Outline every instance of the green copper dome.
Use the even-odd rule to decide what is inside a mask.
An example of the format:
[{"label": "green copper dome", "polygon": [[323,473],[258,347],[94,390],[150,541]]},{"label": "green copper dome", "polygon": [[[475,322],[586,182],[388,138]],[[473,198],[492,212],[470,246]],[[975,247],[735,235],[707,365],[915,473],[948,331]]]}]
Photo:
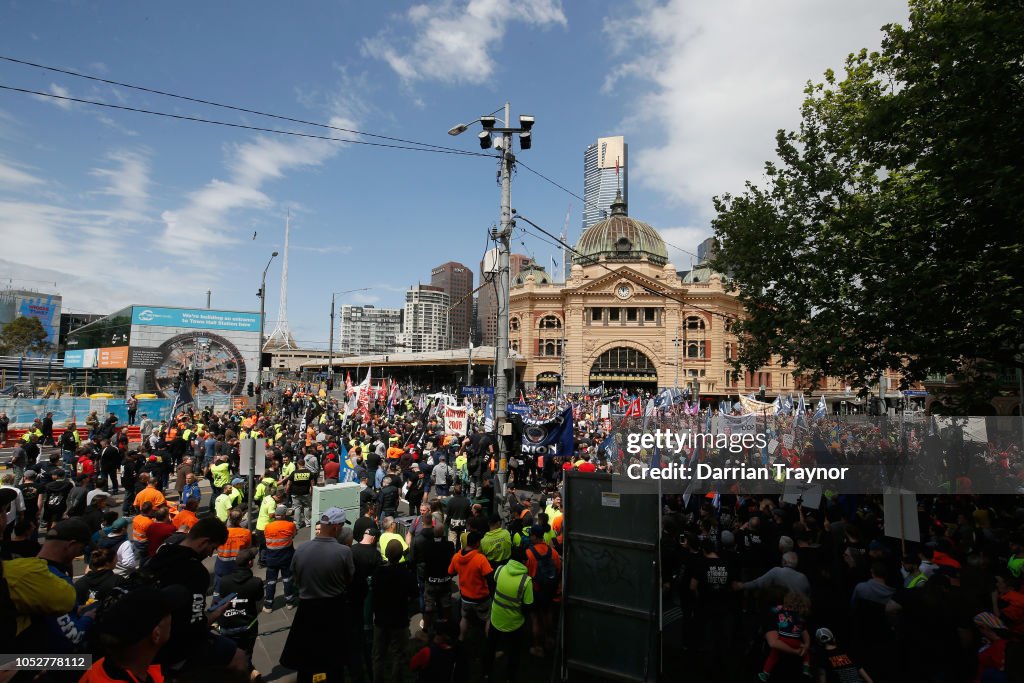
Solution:
[{"label": "green copper dome", "polygon": [[576,246],[577,253],[573,258],[574,263],[584,265],[597,262],[602,257],[610,261],[638,261],[646,257],[649,262],[662,266],[668,262],[668,256],[665,244],[655,229],[648,224],[629,217],[626,210],[626,204],[619,192],[611,206],[611,214],[608,218],[589,227],[582,235]]}]

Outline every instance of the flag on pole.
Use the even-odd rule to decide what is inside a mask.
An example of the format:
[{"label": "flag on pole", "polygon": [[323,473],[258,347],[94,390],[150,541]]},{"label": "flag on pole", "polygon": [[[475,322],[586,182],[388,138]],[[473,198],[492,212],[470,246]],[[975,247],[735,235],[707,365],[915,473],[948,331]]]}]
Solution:
[{"label": "flag on pole", "polygon": [[814,419],[820,419],[826,416],[827,411],[827,407],[824,395],[821,395],[818,403],[817,408],[813,416]]},{"label": "flag on pole", "polygon": [[181,383],[179,390],[171,409],[171,417],[172,421],[177,416],[178,412],[193,402],[190,381],[186,380]]},{"label": "flag on pole", "polygon": [[641,417],[643,413],[640,398],[638,397],[630,402],[626,411],[624,417]]},{"label": "flag on pole", "polygon": [[346,372],[345,385],[346,395],[350,395],[355,393],[356,389],[352,382],[350,372]]}]

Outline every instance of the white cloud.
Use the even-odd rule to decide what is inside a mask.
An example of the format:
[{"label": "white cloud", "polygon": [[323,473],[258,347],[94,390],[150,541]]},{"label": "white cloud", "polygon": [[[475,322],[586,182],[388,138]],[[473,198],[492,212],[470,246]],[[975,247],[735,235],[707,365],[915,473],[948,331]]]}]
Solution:
[{"label": "white cloud", "polygon": [[688,226],[682,227],[659,228],[658,233],[666,243],[669,259],[679,270],[689,269],[691,263],[697,263],[697,248],[700,243],[712,234],[710,227],[699,227]]},{"label": "white cloud", "polygon": [[878,48],[882,24],[907,20],[905,0],[869,0],[857,3],[836,3],[813,0],[781,0],[769,3],[750,0],[726,3],[700,2],[696,0],[638,1],[635,15],[605,19],[605,31],[622,58],[605,85],[605,90],[641,91],[628,115],[635,128],[660,133],[655,144],[632,144],[630,176],[637,182],[661,192],[706,219],[713,215],[712,196],[741,191],[745,180],[760,180],[764,162],[774,157],[774,136],[778,128],[796,128],[806,80],[820,81],[825,68],[841,68],[846,55],[863,47]]},{"label": "white cloud", "polygon": [[[240,209],[265,209],[273,205],[273,201],[262,189],[268,182],[282,177],[289,171],[318,167],[338,153],[345,145],[339,143],[309,139],[290,140],[261,136],[251,141],[230,147],[226,164],[231,175],[228,180],[212,179],[202,188],[189,194],[187,203],[183,208],[163,212],[162,217],[165,224],[164,238],[170,249],[193,252],[194,248],[233,242],[240,233],[229,221],[228,213]],[[356,128],[351,120],[337,116],[331,118],[330,125],[349,128]]]},{"label": "white cloud", "polygon": [[409,46],[399,45],[391,33],[385,32],[363,42],[364,54],[385,61],[403,81],[434,80],[451,83],[483,84],[490,79],[494,71],[493,51],[503,39],[510,23],[515,22],[543,28],[567,23],[559,0],[471,0],[467,2],[444,0],[436,3],[415,5],[408,10],[405,18],[412,26],[415,34]]},{"label": "white cloud", "polygon": [[98,192],[102,194],[119,198],[121,202],[121,209],[125,217],[137,220],[142,218],[146,210],[149,193],[149,162],[145,155],[139,152],[124,150],[110,153],[107,158],[117,165],[113,168],[94,168],[90,173],[94,176],[108,181],[108,185]]},{"label": "white cloud", "polygon": [[362,292],[357,292],[345,296],[344,304],[359,305],[377,305],[382,299],[378,296],[373,294]]},{"label": "white cloud", "polygon": [[43,180],[27,172],[22,170],[10,162],[0,157],[0,190],[5,189],[22,189],[26,187],[42,184]]},{"label": "white cloud", "polygon": [[[66,87],[51,83],[48,90],[54,95],[61,97],[70,97],[70,92]],[[43,98],[62,109],[69,110],[73,107],[73,103],[67,100],[52,98]]]}]

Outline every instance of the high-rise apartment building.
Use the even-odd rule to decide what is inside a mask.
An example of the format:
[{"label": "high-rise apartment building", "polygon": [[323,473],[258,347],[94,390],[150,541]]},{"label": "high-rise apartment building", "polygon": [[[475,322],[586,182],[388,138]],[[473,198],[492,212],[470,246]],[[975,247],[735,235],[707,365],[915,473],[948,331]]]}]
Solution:
[{"label": "high-rise apartment building", "polygon": [[403,346],[402,351],[411,352],[437,351],[451,348],[451,332],[449,318],[450,297],[441,287],[419,284],[410,288],[406,293],[406,300],[403,318],[402,333],[399,338],[399,343]]},{"label": "high-rise apartment building", "polygon": [[584,153],[584,200],[582,229],[585,230],[594,224],[609,217],[611,204],[615,199],[617,191],[621,188],[622,200],[628,204],[628,147],[623,136],[599,138],[596,143],[589,145]]},{"label": "high-rise apartment building", "polygon": [[473,328],[474,321],[473,314],[473,274],[471,268],[457,262],[450,261],[432,269],[431,274],[431,286],[440,287],[450,298],[452,308],[449,315],[451,330],[451,348],[468,348],[470,332]]},{"label": "high-rise apartment building", "polygon": [[[481,277],[480,282],[482,286],[478,294],[477,303],[477,323],[482,337],[475,344],[492,346],[496,343],[497,321],[497,289],[498,285],[496,274],[487,272],[491,266],[491,261],[486,254],[480,265]],[[510,257],[510,281],[519,274],[524,265],[532,263],[532,259],[526,255],[512,253]]]},{"label": "high-rise apartment building", "polygon": [[342,305],[340,316],[339,354],[360,355],[383,354],[395,352],[398,338],[402,331],[403,308],[380,308],[370,305],[362,306]]}]

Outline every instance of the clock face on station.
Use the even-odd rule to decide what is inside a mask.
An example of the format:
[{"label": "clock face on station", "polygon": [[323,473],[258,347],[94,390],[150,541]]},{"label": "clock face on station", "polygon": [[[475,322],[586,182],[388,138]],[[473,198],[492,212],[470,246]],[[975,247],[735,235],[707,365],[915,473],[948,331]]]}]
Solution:
[{"label": "clock face on station", "polygon": [[628,299],[632,295],[633,291],[631,286],[627,284],[623,283],[618,286],[615,291],[616,296],[621,299]]},{"label": "clock face on station", "polygon": [[244,358],[233,343],[221,336],[205,332],[180,334],[166,341],[157,348],[162,357],[159,366],[147,371],[147,385],[161,392],[171,390],[180,371],[191,367],[201,371],[201,378],[198,383],[197,394],[240,394],[245,387],[246,369]]}]

